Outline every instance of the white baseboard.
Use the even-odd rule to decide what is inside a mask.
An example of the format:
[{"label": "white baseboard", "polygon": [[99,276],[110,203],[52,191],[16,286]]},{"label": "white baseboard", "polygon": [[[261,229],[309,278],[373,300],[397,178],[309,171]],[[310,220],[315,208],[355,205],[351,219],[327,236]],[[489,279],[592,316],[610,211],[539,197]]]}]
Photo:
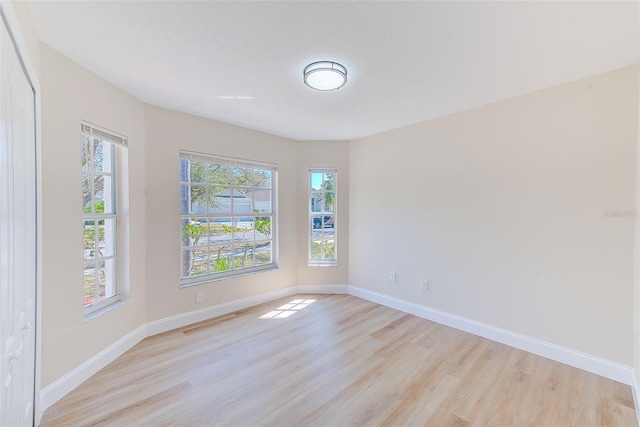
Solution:
[{"label": "white baseboard", "polygon": [[349,286],[349,294],[392,308],[448,326],[510,346],[593,373],[629,385],[634,385],[634,375],[631,367],[550,343],[472,320],[416,304],[357,287]]},{"label": "white baseboard", "polygon": [[83,382],[99,371],[142,340],[147,337],[147,330],[146,325],[142,325],[110,346],[71,371],[51,384],[41,390],[41,412],[43,412],[49,407],[74,389]]},{"label": "white baseboard", "polygon": [[144,324],[42,390],[40,397],[41,413],[86,380],[145,338],[160,333],[299,293],[334,294],[349,294],[401,311],[517,348],[632,386],[636,408],[640,407],[636,393],[640,390],[632,368],[587,354],[451,314],[364,289],[346,285],[301,285],[286,288],[213,306],[207,308],[162,319]]},{"label": "white baseboard", "polygon": [[349,285],[298,285],[298,293],[309,294],[349,294]]},{"label": "white baseboard", "polygon": [[203,309],[177,315],[147,323],[147,336],[155,335],[164,332],[227,314],[281,298],[293,295],[298,292],[297,286],[293,286],[229,302],[208,307]]}]

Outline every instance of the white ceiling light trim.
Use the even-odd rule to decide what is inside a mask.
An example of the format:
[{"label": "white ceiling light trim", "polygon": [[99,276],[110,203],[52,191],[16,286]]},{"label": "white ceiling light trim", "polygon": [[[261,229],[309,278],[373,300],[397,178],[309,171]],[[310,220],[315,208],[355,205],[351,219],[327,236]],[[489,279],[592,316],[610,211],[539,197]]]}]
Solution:
[{"label": "white ceiling light trim", "polygon": [[336,90],[344,86],[347,81],[347,69],[342,65],[338,63],[330,61],[320,61],[309,64],[303,71],[304,79],[304,83],[311,88],[322,91],[327,91]]}]

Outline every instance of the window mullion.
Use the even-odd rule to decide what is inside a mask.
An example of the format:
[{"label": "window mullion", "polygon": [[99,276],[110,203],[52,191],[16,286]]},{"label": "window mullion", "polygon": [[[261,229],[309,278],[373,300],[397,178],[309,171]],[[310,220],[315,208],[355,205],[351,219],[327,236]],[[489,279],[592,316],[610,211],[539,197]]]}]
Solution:
[{"label": "window mullion", "polygon": [[89,150],[88,148],[89,157],[87,160],[88,167],[89,181],[89,192],[91,199],[91,213],[94,214],[96,213],[95,204],[95,173],[94,150],[94,143],[92,135],[87,137],[88,142]]},{"label": "window mullion", "polygon": [[[86,155],[88,156],[85,162],[86,166],[88,183],[87,196],[91,198],[89,211],[85,214],[83,205],[83,220],[85,237],[88,232],[93,231],[93,242],[91,246],[83,247],[94,252],[92,259],[84,261],[84,270],[88,273],[89,268],[93,270],[91,274],[94,287],[93,294],[89,294],[85,286],[83,294],[85,298],[85,314],[87,315],[118,300],[119,257],[118,252],[118,214],[119,210],[118,195],[119,190],[118,175],[118,155],[114,141],[118,141],[118,145],[126,148],[126,137],[110,138],[110,132],[102,128],[97,134],[93,126],[83,121],[81,128],[81,142],[87,144]],[[98,212],[98,196],[101,196],[107,212]],[[102,189],[98,189],[99,178],[103,183]],[[102,170],[98,170],[98,160],[102,165]],[[100,289],[104,287],[104,295]],[[99,145],[102,149],[98,150]]]},{"label": "window mullion", "polygon": [[93,227],[94,231],[94,239],[93,243],[94,259],[98,260],[99,256],[99,230],[98,221],[94,221]]},{"label": "window mullion", "polygon": [[[181,162],[204,164],[206,181],[204,184],[207,207],[196,213],[195,205],[190,205],[189,212],[180,214],[181,224],[189,223],[193,217],[206,219],[208,225],[206,239],[198,249],[206,251],[209,257],[205,266],[201,263],[196,267],[192,246],[184,246],[187,242],[181,242],[182,284],[187,285],[198,283],[203,280],[212,280],[276,267],[274,252],[275,231],[274,214],[276,198],[274,189],[277,170],[275,166],[264,167],[260,164],[199,154],[180,152]],[[259,238],[266,244],[257,245],[256,220],[261,217],[268,219],[271,230]],[[257,187],[255,184],[259,173],[265,174],[265,187]],[[210,226],[214,224],[220,224],[219,219],[223,218],[225,227],[216,226],[215,237]],[[186,203],[181,200],[181,207]],[[181,192],[182,198],[187,197]]]},{"label": "window mullion", "polygon": [[85,214],[84,217],[85,220],[89,220],[112,219],[116,219],[118,215],[114,214],[109,214],[98,213],[94,214]]},{"label": "window mullion", "polygon": [[99,262],[96,258],[96,262],[94,264],[94,303],[100,302],[99,301],[99,288],[100,290],[99,281],[99,273],[98,275],[99,269]]},{"label": "window mullion", "polygon": [[[336,265],[337,235],[336,236],[337,218],[337,171],[334,169],[309,169],[309,198],[308,202],[309,216],[308,224],[309,230],[309,241],[308,245],[309,259],[309,265]],[[332,195],[331,212],[327,202],[327,198],[330,193]],[[329,183],[332,183],[329,189]],[[314,226],[318,226],[317,230]]]}]

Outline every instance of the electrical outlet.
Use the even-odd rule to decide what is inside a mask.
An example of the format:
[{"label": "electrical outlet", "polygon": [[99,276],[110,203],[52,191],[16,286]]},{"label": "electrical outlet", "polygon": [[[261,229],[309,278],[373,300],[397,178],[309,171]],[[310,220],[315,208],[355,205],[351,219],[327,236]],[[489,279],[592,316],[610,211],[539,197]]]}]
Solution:
[{"label": "electrical outlet", "polygon": [[389,274],[389,283],[394,284],[396,283],[396,273],[392,272],[390,273]]},{"label": "electrical outlet", "polygon": [[204,302],[204,291],[198,291],[196,294],[196,303],[198,303],[199,304]]},{"label": "electrical outlet", "polygon": [[429,291],[429,282],[428,280],[424,280],[422,283],[422,290],[426,292]]}]

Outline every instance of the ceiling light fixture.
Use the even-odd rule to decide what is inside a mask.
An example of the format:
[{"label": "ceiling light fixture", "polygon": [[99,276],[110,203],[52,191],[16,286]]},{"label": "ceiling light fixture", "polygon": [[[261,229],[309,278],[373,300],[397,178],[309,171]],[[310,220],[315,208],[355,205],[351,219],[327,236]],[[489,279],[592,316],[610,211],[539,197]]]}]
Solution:
[{"label": "ceiling light fixture", "polygon": [[303,72],[304,78],[304,83],[311,88],[322,91],[326,91],[337,90],[346,84],[347,80],[347,71],[345,67],[339,63],[328,61],[320,61],[312,63],[305,67]]}]

